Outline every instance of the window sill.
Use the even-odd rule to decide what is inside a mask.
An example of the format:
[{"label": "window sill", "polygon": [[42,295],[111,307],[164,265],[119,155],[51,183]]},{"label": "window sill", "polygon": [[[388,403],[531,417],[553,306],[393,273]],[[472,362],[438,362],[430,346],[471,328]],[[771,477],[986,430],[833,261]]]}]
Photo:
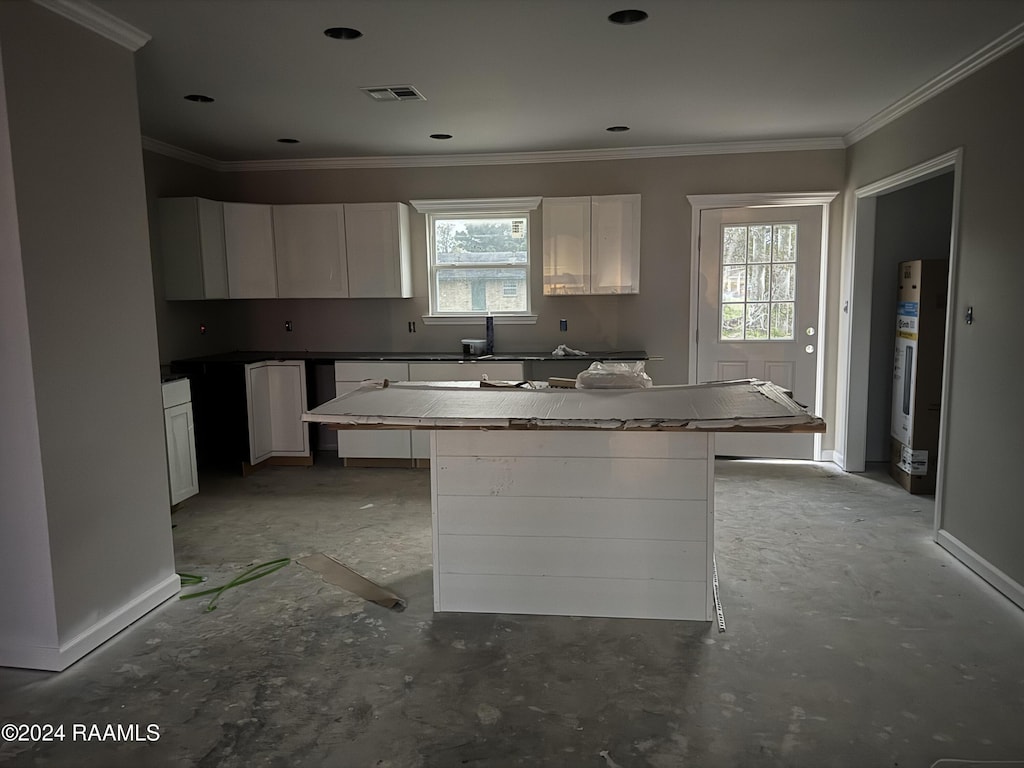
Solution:
[{"label": "window sill", "polygon": [[[421,318],[424,325],[484,325],[487,315],[450,316],[446,315],[423,315]],[[536,324],[538,315],[532,314],[528,315],[493,315],[494,325]]]}]

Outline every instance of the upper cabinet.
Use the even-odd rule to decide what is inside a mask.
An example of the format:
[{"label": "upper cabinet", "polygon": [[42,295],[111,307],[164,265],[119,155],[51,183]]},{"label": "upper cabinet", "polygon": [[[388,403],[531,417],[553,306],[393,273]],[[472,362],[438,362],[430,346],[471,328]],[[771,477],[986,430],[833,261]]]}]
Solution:
[{"label": "upper cabinet", "polygon": [[277,271],[278,296],[282,298],[344,298],[349,296],[349,278],[346,251],[346,224],[345,207],[341,204],[273,205],[273,226]]},{"label": "upper cabinet", "polygon": [[408,206],[401,203],[270,205],[216,202],[197,198],[170,198],[160,200],[160,231],[166,299],[237,298],[404,298],[412,296],[411,261]]},{"label": "upper cabinet", "polygon": [[158,205],[160,252],[163,269],[165,299],[228,299],[228,282],[224,234],[223,203],[195,197],[160,199]]},{"label": "upper cabinet", "polygon": [[241,203],[223,203],[224,234],[228,276],[229,298],[277,298],[277,274],[275,258],[272,210],[270,205]]},{"label": "upper cabinet", "polygon": [[595,196],[560,198],[545,198],[543,206],[544,295],[619,294],[639,293],[640,229],[640,194]]},{"label": "upper cabinet", "polygon": [[345,225],[348,265],[349,295],[354,298],[407,298],[412,296],[412,288],[408,206],[400,203],[345,204]]}]

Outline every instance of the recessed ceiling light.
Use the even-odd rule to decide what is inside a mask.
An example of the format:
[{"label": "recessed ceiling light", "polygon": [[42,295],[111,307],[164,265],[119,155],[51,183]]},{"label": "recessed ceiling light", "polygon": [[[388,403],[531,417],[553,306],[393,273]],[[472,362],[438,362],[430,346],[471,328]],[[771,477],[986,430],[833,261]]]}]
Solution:
[{"label": "recessed ceiling light", "polygon": [[614,12],[608,16],[608,20],[614,24],[623,25],[629,25],[641,22],[647,19],[648,15],[645,11],[636,9],[627,9]]},{"label": "recessed ceiling light", "polygon": [[210,103],[214,102],[214,98],[205,95],[199,94],[187,94],[184,98],[189,101],[201,103]]},{"label": "recessed ceiling light", "polygon": [[606,131],[611,132],[625,132],[630,130],[629,126],[617,125],[606,128]]},{"label": "recessed ceiling light", "polygon": [[287,144],[295,144],[300,143],[300,140],[293,138],[279,138],[276,142]]},{"label": "recessed ceiling light", "polygon": [[362,32],[356,29],[347,27],[332,27],[324,30],[324,34],[332,39],[345,40],[352,40],[357,39],[363,36]]},{"label": "recessed ceiling light", "polygon": [[445,140],[452,139],[453,135],[445,133],[437,133],[433,134],[430,134],[430,138],[438,140]]}]

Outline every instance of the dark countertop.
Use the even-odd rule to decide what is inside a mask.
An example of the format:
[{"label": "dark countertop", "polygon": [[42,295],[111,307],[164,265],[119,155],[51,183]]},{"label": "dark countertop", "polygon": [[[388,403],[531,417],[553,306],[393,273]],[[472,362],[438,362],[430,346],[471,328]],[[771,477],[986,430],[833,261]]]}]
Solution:
[{"label": "dark countertop", "polygon": [[633,361],[649,359],[647,352],[643,350],[608,351],[592,352],[582,356],[556,356],[550,353],[505,353],[486,356],[465,356],[460,353],[402,353],[380,352],[312,351],[237,351],[174,361],[171,365],[213,363],[227,363],[244,364],[272,360],[303,360],[315,363],[332,363],[336,361],[413,362],[468,362],[475,361],[512,362],[577,360],[584,361]]}]

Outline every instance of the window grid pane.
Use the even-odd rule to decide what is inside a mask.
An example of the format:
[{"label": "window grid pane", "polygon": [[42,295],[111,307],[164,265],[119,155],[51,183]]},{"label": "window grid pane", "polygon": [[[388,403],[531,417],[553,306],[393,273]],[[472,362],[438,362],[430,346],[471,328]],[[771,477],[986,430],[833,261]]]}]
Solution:
[{"label": "window grid pane", "polygon": [[729,225],[722,228],[720,323],[720,341],[734,341],[791,340],[795,338],[796,258],[797,227],[795,223],[773,224]]}]

